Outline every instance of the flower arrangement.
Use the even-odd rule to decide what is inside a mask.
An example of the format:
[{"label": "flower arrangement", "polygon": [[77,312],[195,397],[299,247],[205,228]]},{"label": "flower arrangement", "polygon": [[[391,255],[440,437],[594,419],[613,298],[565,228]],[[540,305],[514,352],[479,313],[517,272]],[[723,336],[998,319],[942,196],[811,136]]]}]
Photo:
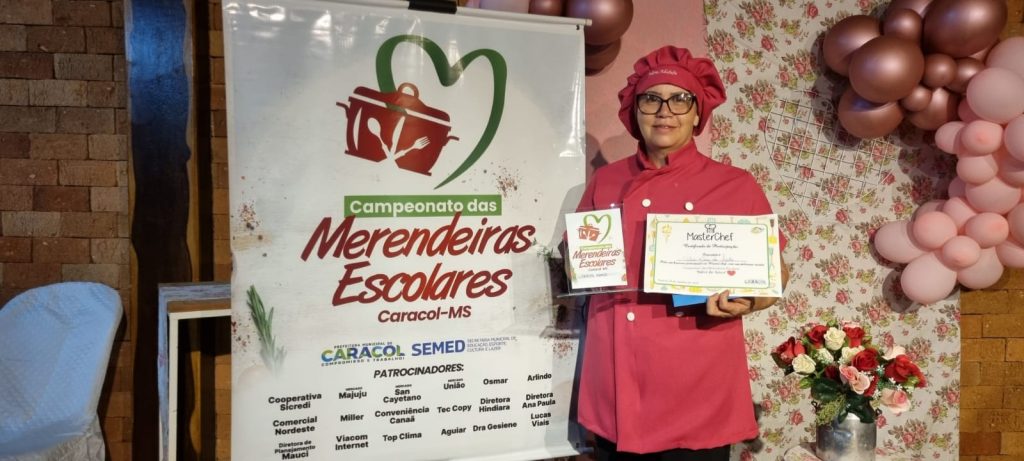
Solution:
[{"label": "flower arrangement", "polygon": [[775,349],[771,357],[786,374],[795,373],[800,376],[800,388],[810,389],[812,399],[816,402],[817,413],[816,424],[823,425],[843,420],[850,412],[866,423],[874,422],[878,408],[885,408],[897,415],[910,409],[911,389],[925,386],[926,380],[920,369],[906,354],[902,347],[895,346],[882,355],[864,328],[854,322],[810,324],[799,337],[791,337]]}]

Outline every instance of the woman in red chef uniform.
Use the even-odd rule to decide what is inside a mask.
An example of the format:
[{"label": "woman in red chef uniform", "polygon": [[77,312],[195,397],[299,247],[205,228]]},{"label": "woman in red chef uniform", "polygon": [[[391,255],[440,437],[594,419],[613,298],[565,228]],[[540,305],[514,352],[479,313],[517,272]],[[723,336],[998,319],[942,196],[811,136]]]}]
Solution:
[{"label": "woman in red chef uniform", "polygon": [[[671,296],[638,292],[593,295],[589,304],[579,396],[578,421],[598,437],[597,460],[643,459],[660,460],[729,460],[729,444],[756,437],[759,430],[754,418],[741,316],[773,305],[778,298],[728,298],[728,290],[709,297],[704,308],[682,311],[671,307]],[[750,173],[715,161],[698,152],[692,138],[710,122],[712,109],[725,101],[725,89],[711,60],[692,57],[687,49],[665,46],[638,60],[620,95],[620,117],[629,132],[640,141],[636,154],[596,170],[589,182],[578,209],[582,211],[621,206],[629,285],[641,286],[645,218],[648,213],[754,215],[773,213],[768,200]],[[783,263],[783,284],[788,277]]]}]

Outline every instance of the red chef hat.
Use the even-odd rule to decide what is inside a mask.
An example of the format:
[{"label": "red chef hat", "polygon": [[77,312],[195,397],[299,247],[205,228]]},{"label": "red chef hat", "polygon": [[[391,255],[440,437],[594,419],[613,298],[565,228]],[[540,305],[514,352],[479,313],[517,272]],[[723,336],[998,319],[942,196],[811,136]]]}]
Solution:
[{"label": "red chef hat", "polygon": [[700,118],[699,123],[694,130],[694,134],[700,134],[710,119],[712,110],[724,102],[726,98],[724,86],[711,59],[693,57],[688,49],[671,46],[664,46],[637,60],[634,66],[634,73],[627,78],[627,84],[618,94],[620,102],[619,118],[633,137],[641,141],[642,137],[635,119],[635,97],[652,86],[667,83],[683,88],[695,95]]}]

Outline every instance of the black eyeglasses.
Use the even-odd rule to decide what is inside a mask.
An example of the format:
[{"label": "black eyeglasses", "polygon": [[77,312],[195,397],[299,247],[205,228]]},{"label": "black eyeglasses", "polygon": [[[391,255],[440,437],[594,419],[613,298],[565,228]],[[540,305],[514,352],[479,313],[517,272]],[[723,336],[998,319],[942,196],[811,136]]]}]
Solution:
[{"label": "black eyeglasses", "polygon": [[666,99],[651,93],[641,93],[636,96],[636,106],[641,113],[649,115],[656,115],[661,109],[662,105],[667,103],[670,112],[675,115],[683,115],[689,113],[692,109],[696,100],[695,96],[689,93],[681,93],[673,95]]}]

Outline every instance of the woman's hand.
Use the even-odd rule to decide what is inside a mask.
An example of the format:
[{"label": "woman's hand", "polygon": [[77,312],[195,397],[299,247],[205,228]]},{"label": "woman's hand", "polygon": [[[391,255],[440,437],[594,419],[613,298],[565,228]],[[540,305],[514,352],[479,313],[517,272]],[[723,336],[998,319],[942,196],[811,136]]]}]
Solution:
[{"label": "woman's hand", "polygon": [[730,290],[726,290],[709,296],[706,302],[706,312],[709,316],[723,318],[736,318],[754,311],[754,298],[744,297],[729,299]]},{"label": "woman's hand", "polygon": [[[755,311],[765,309],[774,305],[780,299],[776,297],[742,297],[729,300],[729,289],[725,291],[709,296],[706,305],[706,313],[710,316],[722,318],[733,318],[748,314]],[[789,277],[789,271],[784,260],[782,260],[780,255],[782,283],[783,289],[787,285]]]},{"label": "woman's hand", "polygon": [[706,305],[706,313],[710,316],[722,318],[734,318],[742,316],[758,310],[762,310],[775,304],[779,298],[773,297],[741,297],[729,299],[730,290],[726,290],[719,293],[709,296]]}]

